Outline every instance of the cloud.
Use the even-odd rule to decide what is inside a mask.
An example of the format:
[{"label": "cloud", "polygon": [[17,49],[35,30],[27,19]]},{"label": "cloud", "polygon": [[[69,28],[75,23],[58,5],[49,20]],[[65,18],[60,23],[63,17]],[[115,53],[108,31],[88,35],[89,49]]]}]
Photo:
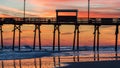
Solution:
[{"label": "cloud", "polygon": [[12,16],[5,14],[0,14],[0,17],[12,17]]},{"label": "cloud", "polygon": [[[87,17],[88,9],[88,7],[87,3],[88,5],[87,1],[89,0],[47,0],[45,1],[41,0],[43,1],[37,0],[30,0],[31,2],[31,4],[33,4],[37,6],[41,6],[41,7],[40,9],[36,8],[35,7],[35,11],[36,11],[40,10],[43,14],[40,15],[46,15],[44,16],[50,15],[55,16],[55,10],[61,8],[65,8],[63,9],[68,8],[79,9],[80,12],[79,17]],[[120,8],[118,7],[120,2],[119,0],[114,1],[112,0],[108,1],[100,0],[101,1],[97,0],[92,0],[91,3],[91,16],[94,17],[103,17],[103,15],[107,17],[119,17],[120,13],[118,9]],[[43,12],[41,11],[42,9],[43,11]],[[52,11],[52,15],[51,13]]]},{"label": "cloud", "polygon": [[[18,17],[23,17],[23,13],[25,12],[22,11],[17,9],[4,6],[1,6],[0,4],[0,12],[3,16],[3,14],[6,15],[12,16],[15,17],[13,16]],[[37,13],[26,11],[26,16],[36,16],[40,14],[38,13]]]},{"label": "cloud", "polygon": [[[43,17],[55,17],[55,10],[58,9],[62,8],[67,9],[65,8],[69,9],[71,8],[74,9],[79,9],[79,17],[87,17],[88,13],[88,0],[26,0],[26,16],[30,16]],[[91,15],[91,17],[120,17],[119,6],[120,1],[118,0],[113,1],[113,0],[106,1],[104,0],[91,0],[91,4],[90,8],[91,7],[90,11]],[[14,1],[10,0],[8,1],[12,1],[8,4],[12,6],[6,6],[6,4],[4,3],[0,6],[0,14],[6,14],[12,16],[21,16],[22,18],[23,14],[23,11],[19,9],[21,8],[19,6],[18,9],[15,6],[16,5],[12,5],[10,4]],[[21,4],[24,2],[19,0],[14,2],[15,3],[17,3],[22,2],[19,4]],[[4,2],[5,2],[6,1],[1,1],[1,3]],[[16,8],[13,8],[13,6],[15,7]],[[5,0],[7,1],[9,0]]]}]

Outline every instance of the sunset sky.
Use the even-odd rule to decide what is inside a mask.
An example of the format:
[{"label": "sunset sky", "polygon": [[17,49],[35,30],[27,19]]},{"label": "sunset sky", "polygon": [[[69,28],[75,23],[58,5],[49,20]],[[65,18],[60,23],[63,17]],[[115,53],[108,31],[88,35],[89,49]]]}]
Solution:
[{"label": "sunset sky", "polygon": [[[26,16],[29,17],[55,17],[55,10],[58,9],[78,9],[79,11],[79,17],[87,17],[88,15],[88,0],[26,0]],[[120,16],[120,0],[108,0],[110,1],[104,0],[90,0],[91,5],[90,13],[90,17],[100,17],[98,18],[104,17],[115,18],[119,18]],[[0,0],[0,17],[23,17],[23,10],[24,0]],[[115,39],[115,26],[101,26],[100,31],[101,32],[100,43],[102,45],[114,45]],[[89,45],[93,45],[93,26],[81,26],[80,29],[80,45],[88,46]],[[73,38],[74,26],[61,26],[61,45],[72,45],[73,41]],[[34,25],[23,25],[22,28],[22,41],[21,39],[22,45],[32,45],[33,43],[33,39],[34,31],[33,33],[34,27]],[[52,45],[52,44],[53,26],[41,26],[42,38],[42,45]],[[13,25],[5,25],[3,26],[4,34],[4,44],[7,45],[12,45],[12,35]],[[15,38],[18,38],[18,33],[17,35],[16,33],[17,37]],[[17,41],[19,40],[16,40],[16,44],[17,46]],[[120,43],[120,40],[119,41]],[[38,45],[38,42],[37,43]]]},{"label": "sunset sky", "polygon": [[[78,9],[79,11],[79,17],[87,17],[88,13],[87,15],[88,9],[88,0],[26,0],[26,16],[30,16],[45,17],[54,17],[55,15],[55,10],[58,9]],[[90,6],[91,10],[91,17],[120,17],[120,10],[119,3],[120,5],[120,0],[108,0],[110,1],[104,0],[90,0],[91,2],[90,1],[91,5],[90,4],[91,8]],[[1,17],[8,16],[15,16],[22,17],[23,15],[23,10],[24,0],[0,0],[0,15]]]}]

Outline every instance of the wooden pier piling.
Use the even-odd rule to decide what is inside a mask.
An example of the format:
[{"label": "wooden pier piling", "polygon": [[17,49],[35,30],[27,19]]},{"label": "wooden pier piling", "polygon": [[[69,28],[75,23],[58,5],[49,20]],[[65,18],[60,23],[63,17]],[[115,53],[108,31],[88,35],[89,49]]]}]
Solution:
[{"label": "wooden pier piling", "polygon": [[[74,37],[73,37],[74,39],[73,39],[73,51],[76,50],[75,48],[76,39],[77,39],[77,50],[79,50],[79,33],[81,32],[79,31],[79,25],[75,25],[75,30],[74,30]],[[78,35],[76,36],[76,35]],[[77,34],[76,34],[77,33]]]},{"label": "wooden pier piling", "polygon": [[56,25],[54,25],[53,37],[53,52],[55,49],[55,37],[56,33],[55,35],[56,31]]},{"label": "wooden pier piling", "polygon": [[19,32],[19,40],[18,44],[19,48],[18,48],[20,52],[21,40],[21,24],[19,25],[14,24],[13,35],[13,43],[12,50],[14,51],[15,46],[15,42],[16,38],[15,40],[16,34],[16,30],[20,31]]},{"label": "wooden pier piling", "polygon": [[36,34],[38,30],[38,36],[39,40],[38,38],[39,42],[39,50],[41,50],[41,34],[40,25],[35,25],[34,34],[34,39],[33,46],[33,50],[35,50],[36,44]]},{"label": "wooden pier piling", "polygon": [[55,43],[56,37],[56,31],[58,31],[58,51],[60,51],[60,25],[54,25],[53,38],[53,51],[55,51],[55,44],[56,42]]},{"label": "wooden pier piling", "polygon": [[3,34],[2,25],[0,25],[0,29],[1,39],[1,48],[0,48],[2,51],[3,47]]}]

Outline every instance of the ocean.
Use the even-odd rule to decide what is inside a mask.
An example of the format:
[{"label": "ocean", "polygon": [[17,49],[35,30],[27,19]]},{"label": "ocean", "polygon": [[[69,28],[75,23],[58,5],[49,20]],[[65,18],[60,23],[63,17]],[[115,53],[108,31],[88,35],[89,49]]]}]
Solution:
[{"label": "ocean", "polygon": [[66,63],[71,62],[85,62],[102,61],[119,60],[120,60],[119,58],[120,54],[120,47],[118,47],[118,51],[117,56],[115,50],[114,52],[114,47],[112,46],[106,46],[100,47],[100,49],[99,53],[97,52],[93,52],[92,49],[93,51],[92,47],[88,46],[84,46],[86,47],[80,47],[80,50],[78,51],[74,51],[73,52],[72,47],[61,47],[61,52],[57,51],[57,46],[54,52],[52,51],[52,47],[42,47],[42,50],[41,51],[37,50],[40,48],[38,47],[37,46],[35,50],[30,49],[32,48],[28,48],[22,47],[20,52],[17,47],[15,50],[16,51],[12,51],[11,49],[3,49],[0,53],[0,68],[54,68],[69,65]]}]

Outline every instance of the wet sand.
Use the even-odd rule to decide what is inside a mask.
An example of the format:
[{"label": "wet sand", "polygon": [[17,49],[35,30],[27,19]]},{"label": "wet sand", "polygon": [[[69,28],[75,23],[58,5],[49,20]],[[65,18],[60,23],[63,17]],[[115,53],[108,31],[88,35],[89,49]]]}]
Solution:
[{"label": "wet sand", "polygon": [[95,62],[77,62],[69,63],[67,64],[71,64],[70,65],[63,67],[58,67],[61,68],[120,68],[120,61],[97,61]]}]

